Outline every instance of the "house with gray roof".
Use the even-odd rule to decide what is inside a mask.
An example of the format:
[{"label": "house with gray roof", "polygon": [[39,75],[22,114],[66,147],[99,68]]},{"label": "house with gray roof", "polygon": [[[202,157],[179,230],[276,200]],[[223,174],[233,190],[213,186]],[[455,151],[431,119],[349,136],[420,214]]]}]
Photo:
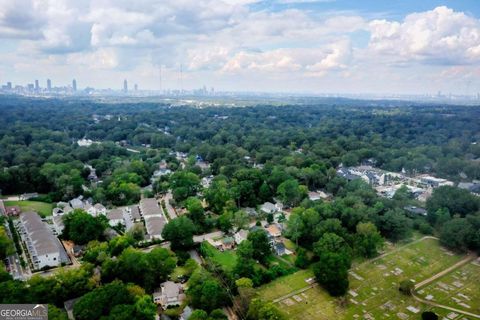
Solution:
[{"label": "house with gray roof", "polygon": [[111,209],[107,214],[107,218],[109,221],[109,225],[113,227],[118,225],[119,224],[125,224],[125,223],[123,215],[123,211],[120,209]]},{"label": "house with gray roof", "polygon": [[22,238],[26,245],[27,249],[35,268],[38,269],[48,266],[52,267],[60,265],[64,260],[66,256],[66,253],[63,247],[59,241],[53,234],[50,228],[42,221],[40,216],[35,212],[28,212],[20,215],[21,229],[20,231]]},{"label": "house with gray roof", "polygon": [[153,299],[155,303],[160,305],[164,310],[171,306],[180,306],[185,299],[185,295],[183,292],[183,288],[181,284],[178,284],[171,281],[168,281],[161,284],[160,289],[155,291],[153,294]]},{"label": "house with gray roof", "polygon": [[154,198],[145,198],[140,200],[140,211],[143,217],[155,215],[162,215],[162,212],[157,200]]},{"label": "house with gray roof", "polygon": [[147,233],[151,238],[156,239],[162,239],[162,236],[161,236],[163,229],[167,222],[165,218],[162,216],[149,216],[145,217],[145,224],[147,232]]}]

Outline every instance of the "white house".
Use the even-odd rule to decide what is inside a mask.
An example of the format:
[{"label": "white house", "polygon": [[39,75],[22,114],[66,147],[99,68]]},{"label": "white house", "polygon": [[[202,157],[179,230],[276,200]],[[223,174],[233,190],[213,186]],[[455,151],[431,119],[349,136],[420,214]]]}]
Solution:
[{"label": "white house", "polygon": [[183,289],[181,285],[170,281],[168,281],[161,284],[160,289],[155,291],[153,297],[154,303],[161,305],[164,310],[171,306],[176,306],[181,305],[185,298],[185,294],[183,294]]},{"label": "white house", "polygon": [[242,242],[247,239],[249,232],[248,230],[243,230],[243,229],[234,234],[234,239],[236,244],[238,245]]},{"label": "white house", "polygon": [[96,203],[93,207],[95,208],[96,214],[97,216],[102,215],[106,215],[106,210],[107,212],[106,207],[99,203]]},{"label": "white house", "polygon": [[107,214],[107,218],[109,221],[109,225],[113,227],[119,225],[117,224],[122,224],[124,225],[125,223],[122,210],[120,209],[111,209]]},{"label": "white house", "polygon": [[261,211],[268,214],[272,214],[278,211],[278,208],[274,204],[269,202],[265,202],[260,208]]},{"label": "white house", "polygon": [[22,226],[21,232],[22,238],[27,246],[28,252],[34,265],[35,269],[40,269],[47,266],[53,267],[61,264],[61,245],[57,238],[53,234],[50,228],[42,221],[40,216],[34,212],[20,214],[21,228]]}]

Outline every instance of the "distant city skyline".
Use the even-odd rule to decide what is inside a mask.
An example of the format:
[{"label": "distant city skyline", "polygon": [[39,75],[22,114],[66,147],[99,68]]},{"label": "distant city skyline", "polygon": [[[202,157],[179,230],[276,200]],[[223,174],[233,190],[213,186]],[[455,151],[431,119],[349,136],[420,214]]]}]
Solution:
[{"label": "distant city skyline", "polygon": [[203,86],[214,87],[221,91],[245,91],[301,93],[389,94],[434,94],[439,92],[474,96],[480,89],[480,6],[477,0],[407,0],[394,2],[385,0],[205,0],[124,2],[120,1],[81,1],[59,0],[45,3],[36,0],[0,1],[0,84],[26,85],[44,86],[46,79],[51,79],[51,86],[73,84],[72,79],[78,81],[78,90],[86,88],[124,90],[122,79],[131,83],[130,91],[140,90],[192,90]]}]

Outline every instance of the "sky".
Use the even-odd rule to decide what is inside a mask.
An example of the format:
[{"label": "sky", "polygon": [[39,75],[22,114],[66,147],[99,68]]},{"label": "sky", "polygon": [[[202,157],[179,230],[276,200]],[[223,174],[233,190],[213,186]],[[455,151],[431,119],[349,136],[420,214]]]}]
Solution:
[{"label": "sky", "polygon": [[480,92],[480,0],[474,0],[257,0],[14,0],[0,0],[0,83],[26,84],[38,79],[44,88],[48,77],[54,86],[67,85],[75,78],[79,88],[87,87],[121,89],[126,78],[131,88],[135,82],[141,89],[191,89],[205,86],[220,91],[244,91],[298,93],[430,94],[434,93],[475,94]]}]

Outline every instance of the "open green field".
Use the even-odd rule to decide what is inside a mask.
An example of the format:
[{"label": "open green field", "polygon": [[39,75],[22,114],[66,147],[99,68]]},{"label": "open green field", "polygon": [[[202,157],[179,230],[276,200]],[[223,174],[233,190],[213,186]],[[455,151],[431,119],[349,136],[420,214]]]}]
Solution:
[{"label": "open green field", "polygon": [[54,204],[44,203],[45,202],[31,201],[26,200],[24,201],[6,201],[4,202],[5,206],[19,206],[23,212],[33,211],[37,212],[40,216],[44,217],[52,215],[53,205]]},{"label": "open green field", "polygon": [[417,283],[428,278],[453,265],[462,259],[461,255],[456,255],[442,248],[436,239],[427,238],[420,241],[416,241],[396,249],[392,248],[385,255],[375,259],[354,265],[350,271],[350,289],[345,302],[331,297],[320,287],[307,288],[304,292],[299,290],[309,286],[304,280],[313,277],[313,273],[307,269],[276,280],[260,288],[259,295],[266,300],[276,301],[276,305],[292,319],[318,319],[322,320],[339,319],[419,319],[421,311],[428,309],[426,306],[416,301],[411,297],[401,294],[398,289],[399,284],[402,280],[410,279]]},{"label": "open green field", "polygon": [[208,251],[206,253],[212,261],[220,265],[224,270],[228,271],[232,271],[236,264],[237,260],[237,256],[235,252],[231,250],[223,251],[223,252],[217,249],[211,245],[207,242],[205,242],[201,245]]},{"label": "open green field", "polygon": [[417,291],[417,295],[421,298],[447,306],[466,311],[477,314],[480,314],[480,260],[478,260],[467,264],[447,275],[438,279],[427,286]]}]

